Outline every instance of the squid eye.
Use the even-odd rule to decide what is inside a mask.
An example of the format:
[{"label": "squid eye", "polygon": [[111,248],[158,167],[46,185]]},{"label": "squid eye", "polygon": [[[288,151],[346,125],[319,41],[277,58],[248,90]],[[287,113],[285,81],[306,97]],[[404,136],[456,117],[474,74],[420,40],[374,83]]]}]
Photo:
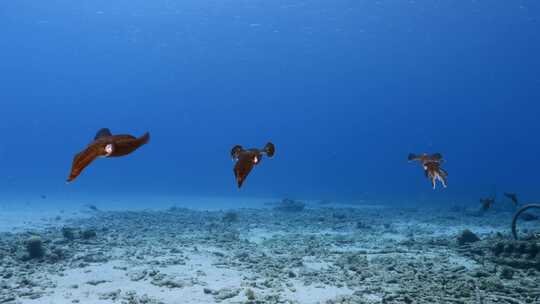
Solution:
[{"label": "squid eye", "polygon": [[104,150],[105,150],[107,156],[111,155],[113,152],[113,145],[111,144],[107,144],[109,145],[106,145]]}]

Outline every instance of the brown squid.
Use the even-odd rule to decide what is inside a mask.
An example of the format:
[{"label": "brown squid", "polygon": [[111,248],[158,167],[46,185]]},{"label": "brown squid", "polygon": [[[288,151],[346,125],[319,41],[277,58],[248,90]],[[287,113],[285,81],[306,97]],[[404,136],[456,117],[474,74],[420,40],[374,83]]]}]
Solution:
[{"label": "brown squid", "polygon": [[269,157],[273,157],[275,150],[275,146],[270,142],[265,145],[266,146],[262,149],[245,149],[239,145],[234,146],[231,151],[231,156],[236,162],[234,168],[234,172],[238,187],[241,188],[243,183],[255,165],[258,165],[262,159],[264,154]]},{"label": "brown squid", "polygon": [[70,174],[66,182],[70,182],[76,179],[84,169],[98,157],[103,157],[107,158],[112,157],[118,157],[128,155],[149,141],[150,137],[148,132],[138,138],[131,135],[112,135],[109,129],[103,128],[97,132],[93,142],[92,142],[82,151],[74,157]]},{"label": "brown squid", "polygon": [[481,211],[485,212],[491,209],[493,206],[495,202],[495,197],[490,197],[486,198],[482,198],[480,199],[481,207]]},{"label": "brown squid", "polygon": [[434,190],[436,187],[436,181],[439,180],[445,189],[447,186],[447,179],[448,173],[440,166],[443,161],[442,155],[440,153],[436,153],[431,155],[425,153],[420,155],[409,154],[408,159],[410,161],[417,161],[421,162],[424,170],[425,176],[431,180],[432,186]]}]

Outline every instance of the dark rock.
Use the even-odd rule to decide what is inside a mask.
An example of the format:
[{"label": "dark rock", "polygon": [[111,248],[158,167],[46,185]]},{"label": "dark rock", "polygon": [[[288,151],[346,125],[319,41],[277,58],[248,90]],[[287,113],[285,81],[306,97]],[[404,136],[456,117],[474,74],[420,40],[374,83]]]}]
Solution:
[{"label": "dark rock", "polygon": [[497,256],[499,256],[504,250],[504,243],[500,242],[498,243],[494,246],[492,250],[494,255]]},{"label": "dark rock", "polygon": [[95,286],[105,283],[106,283],[110,281],[102,280],[92,280],[85,283],[89,285]]},{"label": "dark rock", "polygon": [[221,288],[214,296],[215,300],[218,302],[235,297],[240,293],[240,289],[226,288]]},{"label": "dark rock", "polygon": [[299,212],[303,211],[305,207],[305,203],[288,199],[283,199],[274,209],[278,211],[287,212]]},{"label": "dark rock", "polygon": [[341,213],[334,213],[333,216],[333,218],[340,220],[342,220],[346,219],[346,215]]},{"label": "dark rock", "polygon": [[143,279],[147,276],[148,272],[145,270],[141,270],[143,271],[135,271],[128,273],[128,275],[131,281],[139,281]]},{"label": "dark rock", "polygon": [[478,270],[473,273],[472,274],[473,277],[478,278],[483,278],[490,277],[490,274],[486,272],[481,270]]},{"label": "dark rock", "polygon": [[187,282],[180,278],[163,274],[161,274],[153,277],[151,284],[155,285],[155,286],[171,288],[171,289],[178,288],[183,288],[189,285],[188,282]]},{"label": "dark rock", "polygon": [[55,263],[65,258],[65,252],[63,249],[59,248],[53,248],[52,247],[51,252],[47,257],[49,261]]},{"label": "dark rock", "polygon": [[371,227],[365,223],[361,221],[357,221],[359,222],[356,222],[356,229],[371,229]]},{"label": "dark rock", "polygon": [[460,233],[457,237],[457,241],[459,246],[463,246],[469,244],[479,241],[480,241],[480,238],[475,234],[469,230],[467,229],[466,229]]},{"label": "dark rock", "polygon": [[511,255],[514,251],[514,249],[515,249],[513,244],[506,244],[508,245],[504,248],[504,252],[506,256],[507,256]]},{"label": "dark rock", "polygon": [[37,236],[32,236],[27,240],[26,244],[26,248],[28,253],[28,257],[31,259],[37,259],[41,258],[45,255],[45,251],[41,237]]},{"label": "dark rock", "polygon": [[89,239],[96,238],[97,236],[96,231],[92,229],[88,229],[81,232],[81,236],[82,238],[87,240]]},{"label": "dark rock", "polygon": [[368,261],[366,256],[364,252],[360,251],[356,252],[351,252],[345,253],[338,258],[335,264],[340,268],[349,270],[355,272],[359,273],[363,271],[368,265]]},{"label": "dark rock", "polygon": [[91,210],[97,212],[101,211],[95,206],[96,205],[91,204],[87,204],[86,207],[87,207]]},{"label": "dark rock", "polygon": [[508,267],[504,267],[501,272],[500,277],[507,280],[511,280],[513,278],[514,274],[514,270]]},{"label": "dark rock", "polygon": [[222,219],[224,223],[230,223],[237,222],[239,217],[238,218],[238,214],[235,212],[230,211],[225,213]]},{"label": "dark rock", "polygon": [[253,290],[251,289],[247,289],[245,292],[245,294],[248,300],[250,301],[254,301],[255,299],[255,294]]},{"label": "dark rock", "polygon": [[516,249],[516,253],[520,254],[524,254],[528,252],[528,248],[527,248],[528,246],[524,243],[522,243],[518,245]]},{"label": "dark rock", "polygon": [[65,239],[70,240],[74,240],[75,238],[75,229],[67,227],[63,227],[62,230],[62,234]]},{"label": "dark rock", "polygon": [[528,258],[531,259],[535,258],[538,255],[539,249],[538,245],[535,243],[531,243],[528,249]]},{"label": "dark rock", "polygon": [[[85,255],[82,259],[84,262],[89,263],[104,263],[108,261],[109,260],[104,254],[100,253],[90,253],[92,254]],[[83,263],[84,264],[80,267],[85,267],[88,265]]]}]

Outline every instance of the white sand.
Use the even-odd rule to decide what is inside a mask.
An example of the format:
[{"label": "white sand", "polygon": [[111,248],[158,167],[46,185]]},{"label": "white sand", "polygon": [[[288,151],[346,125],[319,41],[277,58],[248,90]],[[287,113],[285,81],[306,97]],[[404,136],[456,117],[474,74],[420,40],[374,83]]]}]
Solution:
[{"label": "white sand", "polygon": [[[179,281],[185,281],[187,285],[181,288],[175,288],[161,287],[151,284],[151,278],[132,282],[126,273],[149,268],[145,266],[130,267],[127,262],[118,260],[99,265],[93,265],[83,268],[66,270],[63,276],[54,275],[49,277],[57,286],[51,293],[35,300],[23,300],[22,303],[43,304],[56,304],[73,303],[73,299],[85,304],[99,304],[114,303],[111,299],[100,299],[103,295],[120,289],[123,293],[133,290],[137,296],[147,295],[152,298],[161,300],[166,303],[216,303],[212,295],[204,294],[203,288],[219,289],[227,287],[234,288],[240,288],[242,274],[237,271],[213,266],[213,259],[209,253],[203,251],[198,254],[190,254],[186,264],[154,268],[163,273],[169,275]],[[108,282],[94,286],[86,282],[104,280]],[[245,297],[242,292],[236,297],[228,300],[237,300]],[[75,283],[79,288],[72,288]],[[120,269],[127,266],[127,270]]]},{"label": "white sand", "polygon": [[[220,267],[211,252],[217,251],[211,248],[206,248],[197,253],[191,253],[187,254],[186,264],[155,268],[160,272],[174,277],[176,281],[185,281],[187,286],[180,288],[159,287],[152,284],[150,277],[139,281],[131,281],[127,273],[149,268],[145,265],[130,267],[129,262],[118,260],[99,265],[93,265],[78,269],[70,269],[65,271],[62,276],[56,275],[47,276],[57,287],[49,291],[43,296],[36,300],[22,299],[22,304],[61,304],[76,303],[91,304],[102,304],[119,303],[119,300],[103,299],[104,294],[121,290],[122,295],[130,291],[134,292],[138,296],[146,295],[151,298],[159,300],[167,304],[194,303],[217,303],[213,295],[204,293],[203,288],[218,290],[223,288],[242,289],[237,296],[225,300],[220,303],[238,303],[246,300],[245,291],[248,287],[242,286],[242,278],[251,276],[252,274]],[[350,289],[315,285],[305,286],[302,282],[293,280],[289,288],[285,289],[284,295],[289,299],[295,300],[301,303],[321,303],[340,295],[347,295],[353,293]],[[307,267],[320,270],[329,266],[315,261],[307,261]],[[254,288],[253,290],[258,298],[269,292]],[[102,281],[106,281],[95,286],[87,283],[93,281]],[[125,266],[128,270],[122,270]]]}]

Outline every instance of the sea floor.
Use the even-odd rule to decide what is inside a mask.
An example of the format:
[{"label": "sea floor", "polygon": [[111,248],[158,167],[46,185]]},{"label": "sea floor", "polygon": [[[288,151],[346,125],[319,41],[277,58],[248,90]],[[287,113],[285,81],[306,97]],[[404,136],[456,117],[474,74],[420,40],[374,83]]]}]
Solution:
[{"label": "sea floor", "polygon": [[[145,303],[457,303],[540,303],[540,253],[535,252],[540,240],[512,241],[510,235],[511,212],[475,213],[462,208],[441,209],[403,208],[372,204],[340,205],[312,203],[303,208],[279,209],[273,204],[261,205],[252,209],[200,210],[172,207],[159,210],[106,211],[84,207],[78,212],[57,211],[32,219],[22,217],[8,225],[4,220],[0,237],[0,303],[56,304],[71,303],[93,304],[118,303],[140,304]],[[43,252],[37,251],[37,257],[29,258],[29,242],[37,242],[42,241]],[[534,221],[519,224],[522,232],[526,229],[540,231],[540,221]],[[466,229],[472,231],[480,240],[461,233]]]}]

